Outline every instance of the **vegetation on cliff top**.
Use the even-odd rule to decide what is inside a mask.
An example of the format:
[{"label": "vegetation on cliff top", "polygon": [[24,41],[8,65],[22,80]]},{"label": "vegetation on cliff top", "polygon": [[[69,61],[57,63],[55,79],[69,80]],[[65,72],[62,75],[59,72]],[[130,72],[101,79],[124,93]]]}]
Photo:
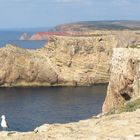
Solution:
[{"label": "vegetation on cliff top", "polygon": [[114,111],[112,111],[112,114],[116,113],[117,114],[125,112],[130,112],[134,111],[138,109],[140,109],[140,98],[136,99],[137,100],[127,102],[125,105]]},{"label": "vegetation on cliff top", "polygon": [[140,48],[140,45],[131,45],[130,48]]},{"label": "vegetation on cliff top", "polygon": [[73,23],[63,24],[57,26],[52,30],[57,31],[81,31],[96,30],[139,30],[140,28],[140,21],[132,21],[122,20],[118,21],[120,20],[112,21],[89,21],[77,22]]}]

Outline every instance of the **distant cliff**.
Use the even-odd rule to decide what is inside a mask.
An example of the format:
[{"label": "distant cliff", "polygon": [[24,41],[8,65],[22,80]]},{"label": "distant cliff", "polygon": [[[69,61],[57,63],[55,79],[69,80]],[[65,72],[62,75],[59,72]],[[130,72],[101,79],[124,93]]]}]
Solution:
[{"label": "distant cliff", "polygon": [[[126,31],[140,31],[140,21],[82,21],[84,22],[80,22],[70,23],[58,25],[49,31],[45,32],[38,32],[34,34],[33,34],[29,39],[26,34],[24,34],[19,38],[27,40],[26,39],[28,38],[29,40],[48,40],[48,38],[56,35],[59,36],[98,36],[102,35],[111,34],[117,32]],[[140,34],[139,32],[138,33]]]},{"label": "distant cliff", "polygon": [[88,31],[103,30],[119,30],[117,31],[122,30],[140,30],[140,21],[83,21],[81,22],[70,23],[64,24],[59,25],[54,28],[54,31]]},{"label": "distant cliff", "polygon": [[48,37],[57,36],[55,35],[60,36],[70,36],[71,34],[67,32],[39,32],[34,34],[28,39],[31,40],[47,40],[50,38]]},{"label": "distant cliff", "polygon": [[39,32],[35,33],[29,37],[29,35],[27,35],[27,33],[22,34],[19,39],[22,40],[47,40],[51,37],[56,36],[70,36],[73,37],[71,36],[75,37],[80,36],[78,37],[83,36],[90,36],[90,33],[88,32],[84,32],[70,31],[53,31],[47,32],[49,31],[45,32]]},{"label": "distant cliff", "polygon": [[109,81],[110,69],[110,62],[112,55],[113,48],[120,47],[127,47],[133,44],[138,44],[140,41],[140,35],[133,32],[128,32],[118,32],[116,35],[112,34],[108,34],[99,36],[85,37],[71,37],[67,36],[63,37],[54,36],[49,38],[48,44],[41,49],[33,50],[23,49],[8,45],[5,47],[0,49],[0,63],[1,67],[0,72],[0,85],[3,86],[88,86],[92,85],[96,83],[106,83]]}]

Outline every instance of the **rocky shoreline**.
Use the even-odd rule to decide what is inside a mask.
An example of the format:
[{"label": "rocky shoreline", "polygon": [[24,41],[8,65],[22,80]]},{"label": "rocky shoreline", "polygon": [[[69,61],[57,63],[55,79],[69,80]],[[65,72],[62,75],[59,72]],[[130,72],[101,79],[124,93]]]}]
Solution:
[{"label": "rocky shoreline", "polygon": [[80,121],[75,123],[61,124],[56,124],[48,125],[50,124],[45,124],[35,129],[34,131],[30,132],[0,132],[0,139],[3,140],[139,140],[140,138],[140,130],[139,132],[140,124],[140,110],[137,110],[133,112],[126,112],[121,114],[117,114],[106,116],[98,117],[100,116],[95,116],[89,119]]}]

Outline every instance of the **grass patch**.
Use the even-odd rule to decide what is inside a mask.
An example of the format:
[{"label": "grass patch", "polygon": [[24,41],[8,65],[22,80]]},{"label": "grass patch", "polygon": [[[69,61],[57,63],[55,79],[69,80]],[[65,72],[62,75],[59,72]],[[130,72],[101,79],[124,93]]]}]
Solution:
[{"label": "grass patch", "polygon": [[140,45],[131,45],[130,48],[140,48]]},{"label": "grass patch", "polygon": [[140,98],[137,99],[133,101],[128,102],[123,106],[119,108],[119,109],[114,112],[116,113],[129,112],[135,111],[136,109],[140,109]]}]

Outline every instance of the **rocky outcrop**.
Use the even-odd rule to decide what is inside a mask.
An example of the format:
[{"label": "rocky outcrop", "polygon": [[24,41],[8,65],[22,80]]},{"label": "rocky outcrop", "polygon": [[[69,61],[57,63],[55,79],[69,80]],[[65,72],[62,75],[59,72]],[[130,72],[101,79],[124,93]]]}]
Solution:
[{"label": "rocky outcrop", "polygon": [[103,108],[103,112],[107,112],[112,110],[118,108],[126,102],[130,100],[134,99],[140,96],[140,91],[139,93],[140,85],[140,46],[132,46],[136,48],[130,48],[128,49],[124,48],[120,48],[114,49],[114,51],[111,63],[112,64],[111,69],[111,73],[110,80],[107,93],[107,96],[104,103]]},{"label": "rocky outcrop", "polygon": [[127,47],[133,44],[139,44],[140,40],[140,35],[133,32],[126,31],[122,32],[117,32],[110,34],[94,36],[88,37],[73,37],[67,36],[63,37],[57,36],[50,37],[47,44],[43,48],[35,50],[23,49],[19,48],[9,45],[6,47],[0,49],[0,63],[1,67],[0,72],[0,86],[60,86],[88,86],[92,85],[96,83],[106,83],[109,81],[110,69],[110,60],[112,56],[112,52],[113,48],[122,47]]},{"label": "rocky outcrop", "polygon": [[78,38],[68,37],[56,37],[50,38],[49,43],[45,46],[44,50],[40,51],[45,52],[49,55],[48,56],[51,64],[59,74],[65,81],[68,81],[76,85],[91,85],[95,83],[104,83],[108,82],[109,76],[109,60],[111,56],[112,45],[109,45],[109,42],[114,42],[113,47],[118,43],[112,35],[112,38],[108,37],[94,37],[96,38],[90,37],[82,37]]},{"label": "rocky outcrop", "polygon": [[36,51],[31,50],[27,50],[19,48],[9,45],[8,45],[5,47],[0,49],[0,68],[1,66],[0,73],[0,85],[3,86],[25,86],[50,85],[54,83],[57,83],[58,77],[57,73],[56,73],[48,63],[45,57],[37,55]]},{"label": "rocky outcrop", "polygon": [[23,33],[20,38],[20,40],[29,40],[30,38],[30,37],[27,33]]},{"label": "rocky outcrop", "polygon": [[3,140],[139,140],[140,138],[140,130],[139,132],[140,124],[140,120],[139,118],[140,114],[140,110],[136,110],[138,111],[119,114],[112,115],[108,116],[104,116],[100,118],[96,117],[93,117],[89,119],[80,121],[75,123],[63,124],[56,124],[48,125],[50,124],[45,124],[37,128],[32,132],[26,132],[22,133],[18,132],[0,132],[0,139]]}]

